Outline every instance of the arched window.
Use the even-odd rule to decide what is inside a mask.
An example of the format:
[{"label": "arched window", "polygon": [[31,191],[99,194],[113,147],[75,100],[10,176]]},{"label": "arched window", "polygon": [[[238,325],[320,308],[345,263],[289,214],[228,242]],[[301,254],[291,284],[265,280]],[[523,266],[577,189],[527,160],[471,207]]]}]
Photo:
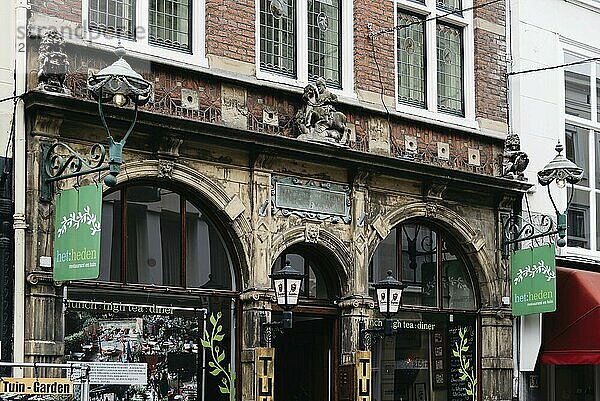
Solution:
[{"label": "arched window", "polygon": [[387,270],[391,269],[395,277],[399,279],[408,286],[403,295],[401,303],[405,306],[418,306],[442,309],[475,310],[477,306],[477,300],[472,278],[469,271],[452,239],[442,231],[419,223],[412,223],[398,226],[381,242],[372,259],[369,269],[369,283],[372,285],[385,277]]},{"label": "arched window", "polygon": [[183,194],[169,189],[147,185],[130,185],[122,188],[105,196],[103,202],[101,270],[99,280],[126,283],[149,284],[190,288],[206,288],[230,290],[234,289],[231,271],[231,262],[223,240],[214,226],[201,209]]},{"label": "arched window", "polygon": [[221,400],[226,392],[235,392],[239,355],[236,354],[239,323],[237,313],[239,298],[232,261],[225,242],[217,227],[206,215],[201,203],[185,191],[143,183],[119,187],[104,196],[102,217],[100,275],[98,279],[70,282],[66,289],[65,336],[65,359],[72,361],[138,363],[147,369],[147,385],[126,385],[108,382],[104,385],[93,385],[89,394],[94,400],[139,399],[165,400],[179,397],[183,400]]},{"label": "arched window", "polygon": [[[379,340],[372,348],[372,365],[373,399],[415,400],[432,399],[443,401],[471,399],[473,394],[477,394],[477,315],[478,301],[473,279],[456,243],[448,233],[434,225],[413,221],[395,227],[379,245],[372,258],[369,268],[369,284],[373,292],[373,285],[385,277],[388,270],[392,270],[395,277],[408,285],[402,296],[402,308],[393,318],[394,335]],[[382,324],[382,317],[377,312],[371,324]]]}]

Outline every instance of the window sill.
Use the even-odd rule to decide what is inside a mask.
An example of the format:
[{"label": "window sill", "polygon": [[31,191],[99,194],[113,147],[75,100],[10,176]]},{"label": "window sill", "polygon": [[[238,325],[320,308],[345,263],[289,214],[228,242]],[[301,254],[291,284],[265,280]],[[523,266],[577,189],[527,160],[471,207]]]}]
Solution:
[{"label": "window sill", "polygon": [[152,46],[142,43],[120,38],[105,36],[94,32],[95,38],[90,40],[90,33],[87,31],[83,40],[88,47],[101,49],[102,50],[115,49],[120,43],[129,55],[146,60],[155,61],[167,64],[188,67],[196,67],[209,68],[208,59],[203,55],[197,54],[200,52],[192,53],[185,53],[158,46]]},{"label": "window sill", "polygon": [[409,106],[402,104],[396,104],[396,111],[409,118],[414,118],[414,117],[426,119],[429,121],[433,120],[433,121],[469,129],[474,130],[480,130],[480,127],[477,121],[473,118],[457,116],[440,112],[435,112],[428,110]]},{"label": "window sill", "polygon": [[[289,78],[272,73],[261,71],[257,68],[256,72],[256,76],[257,80],[262,81],[290,86],[301,89],[305,88],[305,87],[310,83],[302,80]],[[342,89],[328,88],[331,92],[340,98],[350,99],[357,100],[357,95],[353,92],[347,89]]]},{"label": "window sill", "polygon": [[600,13],[600,3],[599,1],[589,0],[564,0],[567,2],[595,12]]},{"label": "window sill", "polygon": [[557,248],[558,252],[557,251],[558,256],[569,258],[567,257],[574,257],[582,261],[589,261],[600,262],[600,251],[594,251],[589,249],[574,247],[567,247],[563,248]]}]

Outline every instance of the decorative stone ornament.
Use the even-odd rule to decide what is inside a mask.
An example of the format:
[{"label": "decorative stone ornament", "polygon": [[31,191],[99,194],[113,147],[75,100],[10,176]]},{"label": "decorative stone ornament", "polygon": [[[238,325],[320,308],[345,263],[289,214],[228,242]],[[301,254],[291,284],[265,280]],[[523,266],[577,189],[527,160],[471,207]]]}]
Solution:
[{"label": "decorative stone ornament", "polygon": [[512,133],[506,136],[505,149],[503,155],[503,170],[502,175],[503,177],[525,181],[526,179],[523,173],[529,163],[528,155],[520,149],[520,137],[516,134]]},{"label": "decorative stone ornament", "polygon": [[68,58],[64,51],[64,40],[61,34],[55,30],[46,33],[41,41],[38,58],[39,62],[38,85],[38,89],[50,92],[68,94],[69,92],[65,85],[65,78],[69,68]]},{"label": "decorative stone ornament", "polygon": [[304,93],[302,97],[302,106],[297,112],[294,118],[294,126],[298,134],[297,138],[301,140],[321,142],[344,146],[348,146],[348,137],[346,127],[346,117],[343,113],[336,111],[334,104],[337,103],[337,96],[329,91],[326,87],[326,81],[322,78],[318,78],[314,84],[308,84],[304,89]]}]

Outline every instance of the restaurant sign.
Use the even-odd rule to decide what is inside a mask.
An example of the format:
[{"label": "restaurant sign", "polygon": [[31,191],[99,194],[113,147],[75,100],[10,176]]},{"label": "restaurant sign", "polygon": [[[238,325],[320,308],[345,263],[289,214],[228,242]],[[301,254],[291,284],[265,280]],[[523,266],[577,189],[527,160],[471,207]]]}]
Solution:
[{"label": "restaurant sign", "polygon": [[102,186],[90,185],[62,191],[57,195],[56,202],[54,246],[54,281],[60,281],[86,279],[95,279],[99,276],[100,260],[101,216],[102,206]]},{"label": "restaurant sign", "polygon": [[556,311],[556,279],[555,256],[555,249],[554,245],[545,245],[540,247],[524,249],[513,252],[511,260],[512,280],[512,315],[519,316],[540,313]]}]

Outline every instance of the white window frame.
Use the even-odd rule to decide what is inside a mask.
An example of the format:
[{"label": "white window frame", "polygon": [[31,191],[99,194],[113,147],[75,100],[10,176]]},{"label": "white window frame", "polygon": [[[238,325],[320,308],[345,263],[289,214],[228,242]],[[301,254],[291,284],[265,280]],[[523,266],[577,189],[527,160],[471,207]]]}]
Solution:
[{"label": "white window frame", "polygon": [[[426,69],[425,73],[426,81],[426,107],[422,108],[398,102],[397,29],[394,40],[395,95],[396,111],[425,118],[477,129],[480,127],[475,119],[474,37],[473,16],[472,10],[463,11],[461,15],[449,15],[437,20],[432,18],[436,16],[441,16],[447,14],[448,10],[437,8],[435,0],[425,0],[425,4],[418,3],[410,0],[395,0],[394,15],[394,24],[397,24],[399,10],[410,12],[430,20],[425,22],[425,49]],[[437,25],[438,21],[462,29],[463,61],[463,83],[464,117],[438,111],[437,102]],[[473,7],[473,0],[462,0],[462,9]]]},{"label": "white window frame", "polygon": [[[596,81],[600,76],[600,67],[599,62],[590,62],[590,108],[591,120],[567,114],[565,110],[566,96],[564,76],[564,71],[560,82],[562,89],[562,111],[563,119],[561,139],[562,137],[562,143],[566,143],[566,138],[565,131],[566,124],[574,125],[587,131],[588,161],[588,171],[585,172],[588,178],[589,186],[575,185],[573,189],[583,191],[588,193],[589,209],[588,215],[589,219],[588,223],[590,236],[589,241],[590,249],[577,247],[566,247],[565,253],[569,255],[582,256],[597,259],[600,257],[600,250],[597,249],[599,245],[597,239],[597,223],[600,218],[597,214],[596,205],[597,199],[600,199],[600,188],[595,188],[596,184],[596,171],[597,171],[595,150],[596,144],[596,132],[600,133],[600,119],[598,119],[598,101],[596,93]],[[564,44],[562,54],[569,54],[581,58],[590,58],[600,56],[600,52],[587,51],[580,48]],[[564,191],[565,205],[567,200],[567,191]]]},{"label": "white window frame", "polygon": [[[270,71],[261,70],[260,63],[261,50],[260,45],[260,0],[255,0],[255,30],[256,50],[255,54],[256,76],[258,80],[264,80],[299,87],[304,87],[309,83],[308,78],[308,5],[306,0],[296,0],[296,67],[297,75],[296,79],[286,77]],[[330,88],[331,92],[339,96],[350,98],[356,98],[353,85],[354,81],[354,61],[353,52],[354,44],[353,39],[354,29],[353,0],[340,0],[341,8],[341,81],[341,89]]]},{"label": "white window frame", "polygon": [[112,47],[117,47],[119,42],[127,50],[128,54],[142,56],[146,59],[154,60],[170,64],[174,63],[207,68],[208,64],[205,47],[205,0],[192,0],[192,19],[188,22],[192,25],[191,36],[191,53],[178,51],[163,47],[152,45],[149,42],[149,0],[135,0],[135,32],[143,34],[131,39],[107,34],[89,29],[89,0],[82,0],[82,14],[83,40],[93,45],[98,45]]}]

